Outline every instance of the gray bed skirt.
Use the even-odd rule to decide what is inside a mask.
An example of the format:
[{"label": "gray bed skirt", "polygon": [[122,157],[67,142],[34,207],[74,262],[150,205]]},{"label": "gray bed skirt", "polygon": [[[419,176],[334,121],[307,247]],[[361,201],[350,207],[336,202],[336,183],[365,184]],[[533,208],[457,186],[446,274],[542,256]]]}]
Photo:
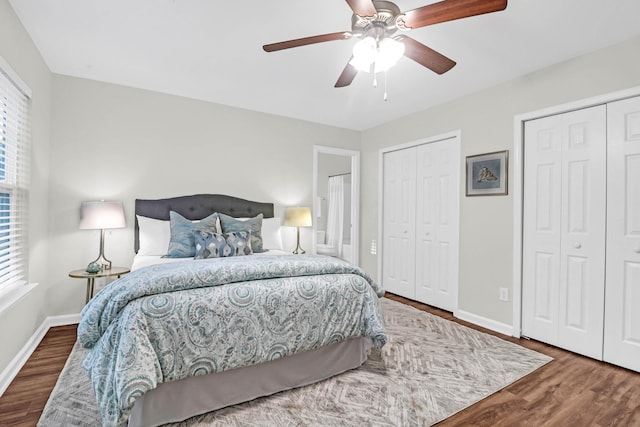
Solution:
[{"label": "gray bed skirt", "polygon": [[314,350],[261,364],[203,376],[192,377],[177,381],[161,384],[156,388],[137,399],[129,419],[128,426],[157,426],[172,422],[177,422],[194,416],[286,390],[311,384],[360,366],[366,361],[372,343],[370,338],[360,337],[333,344]]}]

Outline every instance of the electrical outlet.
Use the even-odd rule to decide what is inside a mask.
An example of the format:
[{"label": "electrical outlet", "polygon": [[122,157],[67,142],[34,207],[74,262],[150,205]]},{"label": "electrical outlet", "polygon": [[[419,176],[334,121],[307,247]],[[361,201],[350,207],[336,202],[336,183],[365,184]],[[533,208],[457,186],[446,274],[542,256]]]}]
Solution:
[{"label": "electrical outlet", "polygon": [[500,288],[499,291],[499,300],[504,301],[509,301],[509,292],[508,288]]}]

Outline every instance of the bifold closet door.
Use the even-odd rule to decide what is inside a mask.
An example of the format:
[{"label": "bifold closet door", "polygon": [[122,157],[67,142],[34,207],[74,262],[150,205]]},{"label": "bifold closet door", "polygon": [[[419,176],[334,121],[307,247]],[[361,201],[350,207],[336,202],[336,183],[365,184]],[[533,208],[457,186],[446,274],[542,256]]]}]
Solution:
[{"label": "bifold closet door", "polygon": [[606,159],[606,106],[599,106],[530,121],[525,124],[524,179],[522,334],[527,336],[592,357],[602,359],[605,267]]},{"label": "bifold closet door", "polygon": [[624,100],[608,104],[608,201],[606,296],[604,350],[604,360],[635,370],[640,372],[640,97]]},{"label": "bifold closet door", "polygon": [[417,172],[416,241],[416,300],[453,312],[457,307],[458,258],[459,188],[459,145],[448,139],[422,145],[417,147]]},{"label": "bifold closet door", "polygon": [[415,300],[415,228],[416,206],[416,147],[406,149],[385,153],[383,157],[383,249],[382,284],[387,291]]}]

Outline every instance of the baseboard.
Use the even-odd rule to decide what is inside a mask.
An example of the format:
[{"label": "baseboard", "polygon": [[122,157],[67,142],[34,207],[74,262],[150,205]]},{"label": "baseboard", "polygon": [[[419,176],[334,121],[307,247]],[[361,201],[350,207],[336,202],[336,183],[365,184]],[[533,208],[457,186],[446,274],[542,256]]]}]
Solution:
[{"label": "baseboard", "polygon": [[460,319],[474,324],[490,330],[510,336],[513,336],[513,332],[514,330],[512,325],[507,324],[490,319],[462,310],[457,310],[454,314],[454,316]]},{"label": "baseboard", "polygon": [[80,314],[71,314],[73,315],[50,316],[46,318],[18,353],[0,375],[0,398],[27,361],[51,327],[60,326],[79,323],[80,319]]},{"label": "baseboard", "polygon": [[77,324],[81,321],[81,316],[79,313],[77,314],[62,315],[56,316],[51,316],[47,317],[43,323],[47,323],[47,329],[52,327],[69,325],[73,324]]}]

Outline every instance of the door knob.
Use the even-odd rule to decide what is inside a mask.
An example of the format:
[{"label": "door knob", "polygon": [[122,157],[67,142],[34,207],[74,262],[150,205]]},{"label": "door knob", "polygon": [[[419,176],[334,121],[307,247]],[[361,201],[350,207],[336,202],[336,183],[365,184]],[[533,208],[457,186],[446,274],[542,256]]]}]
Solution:
[{"label": "door knob", "polygon": [[634,250],[634,252],[639,253],[640,253],[640,247],[636,247]]},{"label": "door knob", "polygon": [[577,249],[580,249],[581,248],[581,244],[579,243],[574,243],[574,247]]}]

